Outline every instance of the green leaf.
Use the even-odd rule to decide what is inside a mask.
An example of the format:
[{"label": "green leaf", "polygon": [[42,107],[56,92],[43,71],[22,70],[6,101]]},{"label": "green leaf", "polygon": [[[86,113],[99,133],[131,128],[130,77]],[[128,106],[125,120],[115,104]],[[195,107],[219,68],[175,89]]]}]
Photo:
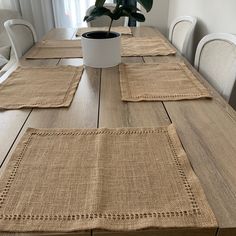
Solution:
[{"label": "green leaf", "polygon": [[131,13],[138,11],[140,11],[137,7],[133,6],[122,6],[118,8],[113,12],[113,18],[114,20],[118,20],[119,18],[124,16],[131,17]]},{"label": "green leaf", "polygon": [[131,12],[131,17],[135,19],[136,21],[143,22],[145,21],[145,18],[143,14],[134,12],[132,14]]},{"label": "green leaf", "polygon": [[85,16],[83,20],[88,22],[94,20],[95,18],[91,16]]},{"label": "green leaf", "polygon": [[140,9],[135,6],[129,5],[123,5],[125,6],[121,6],[120,9],[124,9],[132,12],[141,11]]},{"label": "green leaf", "polygon": [[150,11],[153,5],[153,0],[137,0],[137,2],[139,2],[146,10],[148,13]]},{"label": "green leaf", "polygon": [[122,5],[122,0],[117,0],[116,3],[118,6]]},{"label": "green leaf", "polygon": [[117,13],[113,15],[113,19],[115,20],[121,18],[119,17],[126,16],[132,18],[140,22],[144,22],[145,20],[145,18],[143,14],[139,13],[135,12],[137,11],[132,11],[135,10],[131,7],[122,7],[116,12]]},{"label": "green leaf", "polygon": [[95,5],[97,7],[103,7],[104,4],[106,0],[96,0]]},{"label": "green leaf", "polygon": [[[104,6],[104,2],[105,4],[106,0],[96,0],[94,9],[91,11],[89,15],[84,17],[84,20],[88,22],[89,21],[93,20],[97,17],[99,17],[105,15],[109,16],[112,20],[117,20],[121,17],[125,16],[134,18],[136,20],[141,22],[145,21],[145,18],[143,14],[137,12],[141,11],[137,8],[137,7],[125,4],[124,5],[122,0],[117,0],[116,6],[113,12],[105,7]],[[137,0],[146,10],[147,12],[151,10],[153,4],[153,0]]]},{"label": "green leaf", "polygon": [[100,17],[101,16],[106,15],[113,19],[113,15],[111,11],[108,9],[104,7],[95,7],[90,13],[88,16],[85,16],[84,21],[87,21],[88,22],[95,19],[96,17]]}]

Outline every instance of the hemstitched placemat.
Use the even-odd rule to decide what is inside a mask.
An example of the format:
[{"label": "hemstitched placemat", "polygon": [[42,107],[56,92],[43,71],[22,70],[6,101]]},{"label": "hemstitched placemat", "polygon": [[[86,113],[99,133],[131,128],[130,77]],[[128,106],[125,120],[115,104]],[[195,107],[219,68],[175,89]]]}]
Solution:
[{"label": "hemstitched placemat", "polygon": [[57,66],[53,67],[18,67],[0,86],[0,109],[9,109],[30,108],[32,107],[45,108],[68,107],[71,103],[80,80],[83,71],[83,67],[65,66]]},{"label": "hemstitched placemat", "polygon": [[182,100],[187,99],[210,98],[212,97],[207,89],[201,83],[184,63],[159,63],[161,64],[153,63],[155,64],[147,63],[134,63],[130,64],[122,64],[119,66],[120,74],[120,83],[122,99],[124,101],[161,101]]},{"label": "hemstitched placemat", "polygon": [[162,56],[174,54],[176,53],[176,49],[165,41],[165,40],[160,37],[154,36],[156,37],[139,37],[121,38],[122,46],[122,56],[128,56],[126,57],[135,56],[159,56],[164,55]]},{"label": "hemstitched placemat", "polygon": [[[26,53],[25,58],[28,59],[50,59],[71,58],[81,58],[83,57],[81,44],[81,40],[45,40],[37,44]],[[176,53],[176,49],[166,42],[160,37],[126,37],[121,39],[121,56],[131,57],[134,56],[147,56],[170,55]]]},{"label": "hemstitched placemat", "polygon": [[[76,36],[80,36],[79,37],[84,33],[92,31],[108,31],[108,27],[86,27],[82,28],[79,28],[77,32]],[[132,36],[132,33],[130,27],[119,26],[117,27],[111,27],[111,31],[117,32],[121,34],[122,35],[128,35]]]},{"label": "hemstitched placemat", "polygon": [[98,229],[117,231],[135,230],[147,228],[213,228],[217,226],[216,220],[208,204],[198,179],[192,169],[175,130],[174,125],[168,127],[152,128],[84,129],[28,129],[13,154],[1,178],[0,185],[0,230],[5,231],[23,232],[36,231],[59,232]]},{"label": "hemstitched placemat", "polygon": [[27,59],[51,59],[70,58],[75,58],[82,57],[82,53],[81,42],[80,40],[46,40],[39,43],[38,43],[32,48],[27,53],[25,57]]}]

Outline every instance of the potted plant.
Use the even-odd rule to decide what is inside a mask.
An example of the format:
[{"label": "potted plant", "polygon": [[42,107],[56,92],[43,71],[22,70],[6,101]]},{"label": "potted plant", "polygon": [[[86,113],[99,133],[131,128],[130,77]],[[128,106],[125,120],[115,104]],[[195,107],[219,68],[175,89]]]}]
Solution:
[{"label": "potted plant", "polygon": [[[106,15],[111,18],[109,26],[108,31],[95,31],[89,32],[82,34],[81,40],[82,46],[84,63],[85,65],[97,68],[103,68],[110,67],[118,65],[121,61],[121,43],[120,34],[116,32],[111,32],[111,28],[113,21],[117,20],[121,17],[129,17],[134,19],[137,21],[142,22],[146,21],[144,16],[137,7],[129,5],[122,0],[117,0],[116,3],[115,9],[112,11],[104,6],[106,0],[96,0],[94,9],[90,13],[89,15],[85,16],[84,20],[88,22],[93,20],[98,17]],[[153,0],[137,0],[143,7],[148,13],[151,9],[153,4]]]}]

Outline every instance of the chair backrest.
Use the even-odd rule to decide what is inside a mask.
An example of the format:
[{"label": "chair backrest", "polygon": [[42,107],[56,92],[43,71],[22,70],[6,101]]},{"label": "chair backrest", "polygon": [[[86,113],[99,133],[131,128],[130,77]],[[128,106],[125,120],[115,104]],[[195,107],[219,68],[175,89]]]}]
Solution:
[{"label": "chair backrest", "polygon": [[17,59],[18,60],[37,42],[37,38],[36,33],[32,25],[28,22],[24,20],[20,19],[12,19],[14,20],[9,20],[4,23],[5,28],[9,37],[14,51]]},{"label": "chair backrest", "polygon": [[19,19],[21,18],[19,13],[20,12],[6,9],[0,9],[0,37],[1,35],[0,39],[2,42],[2,37],[3,37],[2,33],[4,33],[6,38],[8,39],[6,40],[9,40],[4,27],[4,22],[11,19]]},{"label": "chair backrest", "polygon": [[4,55],[9,61],[10,57],[11,45],[10,40],[4,27],[4,22],[10,19],[20,19],[21,17],[18,11],[16,11],[5,9],[0,9],[0,50],[1,52],[1,48],[8,48],[8,51],[6,52],[7,56],[5,55]]},{"label": "chair backrest", "polygon": [[[109,26],[111,20],[110,19],[108,16],[100,16],[102,17],[98,17],[92,21],[91,21],[87,23],[89,27],[104,27]],[[120,19],[113,21],[112,27],[113,26],[125,26],[126,24],[126,17],[121,17]],[[103,5],[105,6],[104,7],[108,8],[108,9],[113,11],[114,10],[116,5],[111,3],[107,3]],[[86,15],[90,15],[88,14],[94,9],[94,5],[90,7],[89,7],[86,12]]]},{"label": "chair backrest", "polygon": [[170,26],[169,35],[169,40],[181,53],[183,55],[191,62],[193,61],[193,39],[194,31],[196,26],[197,20],[195,17],[189,16],[182,16],[175,19]]},{"label": "chair backrest", "polygon": [[234,86],[236,77],[236,36],[231,34],[221,33],[216,33],[205,36],[199,43],[196,51],[195,60],[194,66],[212,85],[229,103],[231,98],[231,97],[236,91],[232,91]]}]

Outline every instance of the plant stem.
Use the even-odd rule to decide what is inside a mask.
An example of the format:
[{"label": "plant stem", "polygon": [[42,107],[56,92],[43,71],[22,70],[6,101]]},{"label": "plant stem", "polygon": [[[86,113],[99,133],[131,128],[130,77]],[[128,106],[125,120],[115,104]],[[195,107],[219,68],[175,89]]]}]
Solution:
[{"label": "plant stem", "polygon": [[113,19],[111,19],[111,20],[107,34],[107,38],[109,35],[111,30],[112,22],[113,24]]}]

